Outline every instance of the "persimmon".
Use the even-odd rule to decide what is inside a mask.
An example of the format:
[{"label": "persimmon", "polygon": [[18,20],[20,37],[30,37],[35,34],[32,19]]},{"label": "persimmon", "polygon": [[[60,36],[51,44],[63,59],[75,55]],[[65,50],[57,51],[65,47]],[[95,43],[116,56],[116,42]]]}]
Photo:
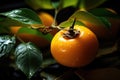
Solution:
[{"label": "persimmon", "polygon": [[[21,33],[16,36],[18,36],[25,42],[29,42],[29,41],[34,43],[35,44],[39,47],[43,48],[49,45],[50,43],[50,42],[43,38],[36,35],[29,34],[25,33]],[[12,34],[16,34],[21,27],[22,26],[13,26],[9,28],[11,29],[10,30]]]},{"label": "persimmon", "polygon": [[45,26],[51,26],[52,25],[54,21],[54,17],[48,13],[46,12],[39,12],[38,15],[40,18],[42,22]]},{"label": "persimmon", "polygon": [[[38,46],[43,48],[51,44],[50,43],[50,42],[43,38],[35,35],[23,33],[19,34],[18,35],[22,40],[26,42],[30,41],[34,43]],[[45,24],[45,27],[49,28],[49,26],[50,28],[54,20],[53,16],[49,14],[46,12],[40,12],[38,15],[40,18],[43,24],[44,26]],[[22,26],[11,26],[10,29],[11,33],[16,34],[17,32],[21,27]],[[54,36],[58,31],[57,27],[56,29],[52,29],[52,31],[50,31],[50,34]]]},{"label": "persimmon", "polygon": [[53,38],[51,44],[51,53],[53,57],[57,62],[65,66],[70,67],[82,67],[88,64],[93,61],[96,55],[99,45],[98,41],[96,36],[91,30],[84,26],[76,25],[72,25],[72,27],[74,26],[74,29],[73,29],[70,27],[69,29],[67,28],[64,29],[59,31]]}]

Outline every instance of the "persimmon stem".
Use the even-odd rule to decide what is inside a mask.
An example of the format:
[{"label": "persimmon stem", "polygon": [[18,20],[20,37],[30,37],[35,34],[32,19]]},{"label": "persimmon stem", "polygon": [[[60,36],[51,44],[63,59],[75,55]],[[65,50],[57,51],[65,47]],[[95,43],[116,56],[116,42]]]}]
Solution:
[{"label": "persimmon stem", "polygon": [[76,34],[75,33],[74,31],[74,27],[76,20],[76,19],[75,17],[73,24],[72,25],[69,29],[69,33],[72,35]]},{"label": "persimmon stem", "polygon": [[75,17],[73,24],[72,25],[67,32],[64,33],[63,36],[71,39],[77,37],[78,33],[79,35],[80,33],[81,32],[75,29],[74,28],[76,20],[76,19]]}]

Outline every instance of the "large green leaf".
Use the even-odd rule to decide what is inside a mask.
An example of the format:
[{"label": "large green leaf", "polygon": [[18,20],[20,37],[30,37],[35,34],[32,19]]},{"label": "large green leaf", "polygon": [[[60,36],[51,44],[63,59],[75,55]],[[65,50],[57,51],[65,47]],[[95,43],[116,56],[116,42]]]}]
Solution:
[{"label": "large green leaf", "polygon": [[51,3],[51,0],[25,0],[27,4],[31,7],[36,10],[37,9],[41,8],[48,9],[53,9],[53,7]]},{"label": "large green leaf", "polygon": [[109,22],[107,18],[103,17],[98,17],[87,11],[83,11],[80,10],[76,11],[76,12],[71,15],[73,16],[70,16],[69,20],[77,18],[75,19],[78,20],[79,20],[85,24],[85,26],[95,33],[97,37],[101,40],[105,40],[106,38],[105,34],[106,35],[109,35],[109,33],[108,33],[111,27],[111,23]]},{"label": "large green leaf", "polygon": [[20,28],[20,30],[18,32],[18,34],[23,33],[31,34],[39,36],[46,39],[46,40],[51,41],[53,36],[51,34],[47,33],[48,34],[43,34],[43,33],[36,29],[25,27],[24,27]]},{"label": "large green leaf", "polygon": [[15,49],[16,63],[18,67],[18,68],[26,74],[28,78],[31,78],[38,69],[39,69],[42,62],[42,54],[40,50],[33,44],[30,42],[26,43],[23,43],[17,46],[16,51]]},{"label": "large green leaf", "polygon": [[61,0],[62,3],[61,8],[65,8],[71,6],[75,7],[77,4],[79,0]]},{"label": "large green leaf", "polygon": [[[69,19],[74,19],[75,18],[83,22],[87,22],[88,24],[88,22],[94,25],[103,27],[107,28],[111,27],[109,25],[108,27],[109,23],[107,20],[108,19],[102,19],[104,18],[101,19],[92,14],[92,13],[85,11],[84,11],[79,10],[75,12]],[[106,20],[106,24],[105,22]],[[103,22],[103,20],[104,20],[104,21]]]},{"label": "large green leaf", "polygon": [[91,9],[87,11],[89,12],[96,16],[103,17],[109,17],[112,18],[110,17],[115,18],[120,18],[120,15],[115,12],[114,9],[106,8],[93,8],[95,9]]},{"label": "large green leaf", "polygon": [[90,9],[100,6],[102,4],[106,1],[108,0],[85,0],[85,7],[86,9]]},{"label": "large green leaf", "polygon": [[48,58],[44,59],[42,64],[41,67],[43,68],[48,67],[48,66],[56,63],[55,59],[53,58]]},{"label": "large green leaf", "polygon": [[[65,21],[59,24],[59,27],[63,28],[68,27],[70,27],[73,23],[74,19],[70,19],[70,20]],[[78,25],[85,26],[81,21],[77,20],[76,19],[75,25]]]},{"label": "large green leaf", "polygon": [[[4,28],[8,28],[8,30],[10,26],[30,26],[26,24],[20,22],[7,17],[6,17],[1,21],[0,22],[1,27],[2,25],[1,29]],[[7,23],[7,24],[6,25],[6,23]]]},{"label": "large green leaf", "polygon": [[15,37],[12,37],[8,35],[1,35],[0,38],[0,57],[1,57],[9,53],[10,53],[10,52],[13,48],[16,42],[15,39]]},{"label": "large green leaf", "polygon": [[96,16],[105,26],[106,27],[109,29],[110,27],[111,29],[111,24],[106,17],[102,17]]},{"label": "large green leaf", "polygon": [[44,78],[47,80],[55,80],[55,78],[56,76],[49,73],[42,72],[40,75],[43,76],[43,80],[44,80]]},{"label": "large green leaf", "polygon": [[93,1],[89,0],[60,0],[63,1],[62,9],[63,8],[65,8],[71,6],[79,8],[91,9],[96,7],[100,5],[106,1],[108,0],[91,0]]},{"label": "large green leaf", "polygon": [[[19,23],[28,25],[35,24],[41,24],[42,23],[40,19],[37,14],[38,13],[36,13],[30,9],[24,8],[19,8],[21,9],[17,9],[10,11],[2,13],[0,13],[0,14],[3,19],[0,21],[0,23],[7,24],[5,23],[9,24],[11,22],[8,21],[11,21],[15,24],[14,25],[17,23],[21,24]],[[8,23],[6,22],[10,22]],[[3,17],[3,16],[4,16],[5,17]],[[7,19],[7,20],[6,21],[6,19]]]},{"label": "large green leaf", "polygon": [[[80,8],[82,6],[80,5],[85,5],[85,8],[88,9],[94,8],[100,5],[106,1],[108,0],[98,0],[100,1],[96,0],[91,0],[93,1],[89,0],[60,0],[60,6],[59,6],[61,9],[64,8],[71,6]],[[36,10],[39,9],[54,9],[55,8],[52,4],[52,0],[26,0],[26,3],[31,7]]]},{"label": "large green leaf", "polygon": [[61,5],[60,0],[52,0],[51,2],[52,6],[56,9],[58,9],[60,5]]}]

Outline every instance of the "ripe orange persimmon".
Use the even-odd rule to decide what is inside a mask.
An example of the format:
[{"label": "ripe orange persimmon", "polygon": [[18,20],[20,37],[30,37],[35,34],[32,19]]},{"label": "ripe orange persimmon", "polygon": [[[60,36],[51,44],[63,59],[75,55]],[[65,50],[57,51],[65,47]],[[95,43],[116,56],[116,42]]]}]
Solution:
[{"label": "ripe orange persimmon", "polygon": [[54,20],[53,16],[46,12],[41,12],[39,13],[38,14],[38,15],[40,18],[42,22],[45,26],[51,26],[54,21]]},{"label": "ripe orange persimmon", "polygon": [[[47,46],[51,43],[45,39],[40,37],[36,35],[29,34],[25,33],[21,33],[16,36],[18,36],[25,42],[32,42],[39,47],[40,47],[42,48]],[[12,34],[16,34],[17,32],[21,27],[19,26],[14,26],[10,27],[10,30]]]},{"label": "ripe orange persimmon", "polygon": [[[64,29],[60,31],[57,33],[56,34],[53,38],[51,44],[51,53],[53,57],[57,62],[65,66],[72,67],[82,67],[88,64],[92,61],[93,61],[96,55],[98,48],[99,44],[96,36],[92,31],[87,28],[83,26],[76,25],[75,24],[74,29],[78,31],[76,36],[70,38],[68,38],[70,37],[65,35],[67,33],[69,35],[69,30]],[[70,32],[70,35],[74,36],[73,35],[73,33]],[[76,31],[75,32],[76,34]]]},{"label": "ripe orange persimmon", "polygon": [[[23,33],[17,35],[22,39],[22,40],[26,42],[30,41],[34,43],[38,46],[43,48],[51,44],[50,43],[50,42],[43,38],[35,35]],[[54,20],[54,19],[51,15],[46,12],[40,12],[38,15],[40,18],[42,22],[46,27],[50,27],[52,24]],[[11,33],[16,34],[17,32],[21,27],[22,26],[11,26],[10,29]],[[58,30],[59,29],[54,29],[49,33],[52,34],[54,36]]]},{"label": "ripe orange persimmon", "polygon": [[[48,27],[48,28],[51,27],[54,22],[54,17],[50,14],[46,12],[39,12],[38,15],[44,25]],[[56,29],[54,29],[50,32],[53,36],[54,35],[59,31],[56,27]],[[57,23],[57,22],[56,21],[56,23]]]}]

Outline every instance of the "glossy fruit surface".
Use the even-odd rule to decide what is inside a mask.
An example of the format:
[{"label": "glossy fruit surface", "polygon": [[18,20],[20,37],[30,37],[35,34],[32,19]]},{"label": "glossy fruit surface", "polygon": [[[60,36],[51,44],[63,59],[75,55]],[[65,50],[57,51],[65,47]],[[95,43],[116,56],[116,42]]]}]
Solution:
[{"label": "glossy fruit surface", "polygon": [[38,15],[40,18],[42,22],[45,26],[51,26],[54,21],[54,20],[53,16],[46,12],[41,12],[39,13],[38,14]]},{"label": "glossy fruit surface", "polygon": [[74,27],[75,29],[80,31],[80,34],[76,36],[78,37],[76,37],[71,39],[67,38],[66,38],[62,35],[67,31],[69,30],[64,29],[60,31],[54,36],[52,41],[51,44],[51,53],[57,62],[65,66],[72,67],[82,67],[88,64],[95,58],[98,48],[98,46],[99,44],[95,34],[92,31],[87,28],[83,26],[75,25]]},{"label": "glossy fruit surface", "polygon": [[[38,46],[38,47],[42,47],[42,48],[47,46],[51,43],[50,42],[43,38],[36,35],[29,34],[25,33],[21,33],[16,36],[18,36],[25,42],[32,42]],[[12,34],[16,34],[21,27],[19,26],[12,26],[14,27],[10,27],[10,30]]]}]

